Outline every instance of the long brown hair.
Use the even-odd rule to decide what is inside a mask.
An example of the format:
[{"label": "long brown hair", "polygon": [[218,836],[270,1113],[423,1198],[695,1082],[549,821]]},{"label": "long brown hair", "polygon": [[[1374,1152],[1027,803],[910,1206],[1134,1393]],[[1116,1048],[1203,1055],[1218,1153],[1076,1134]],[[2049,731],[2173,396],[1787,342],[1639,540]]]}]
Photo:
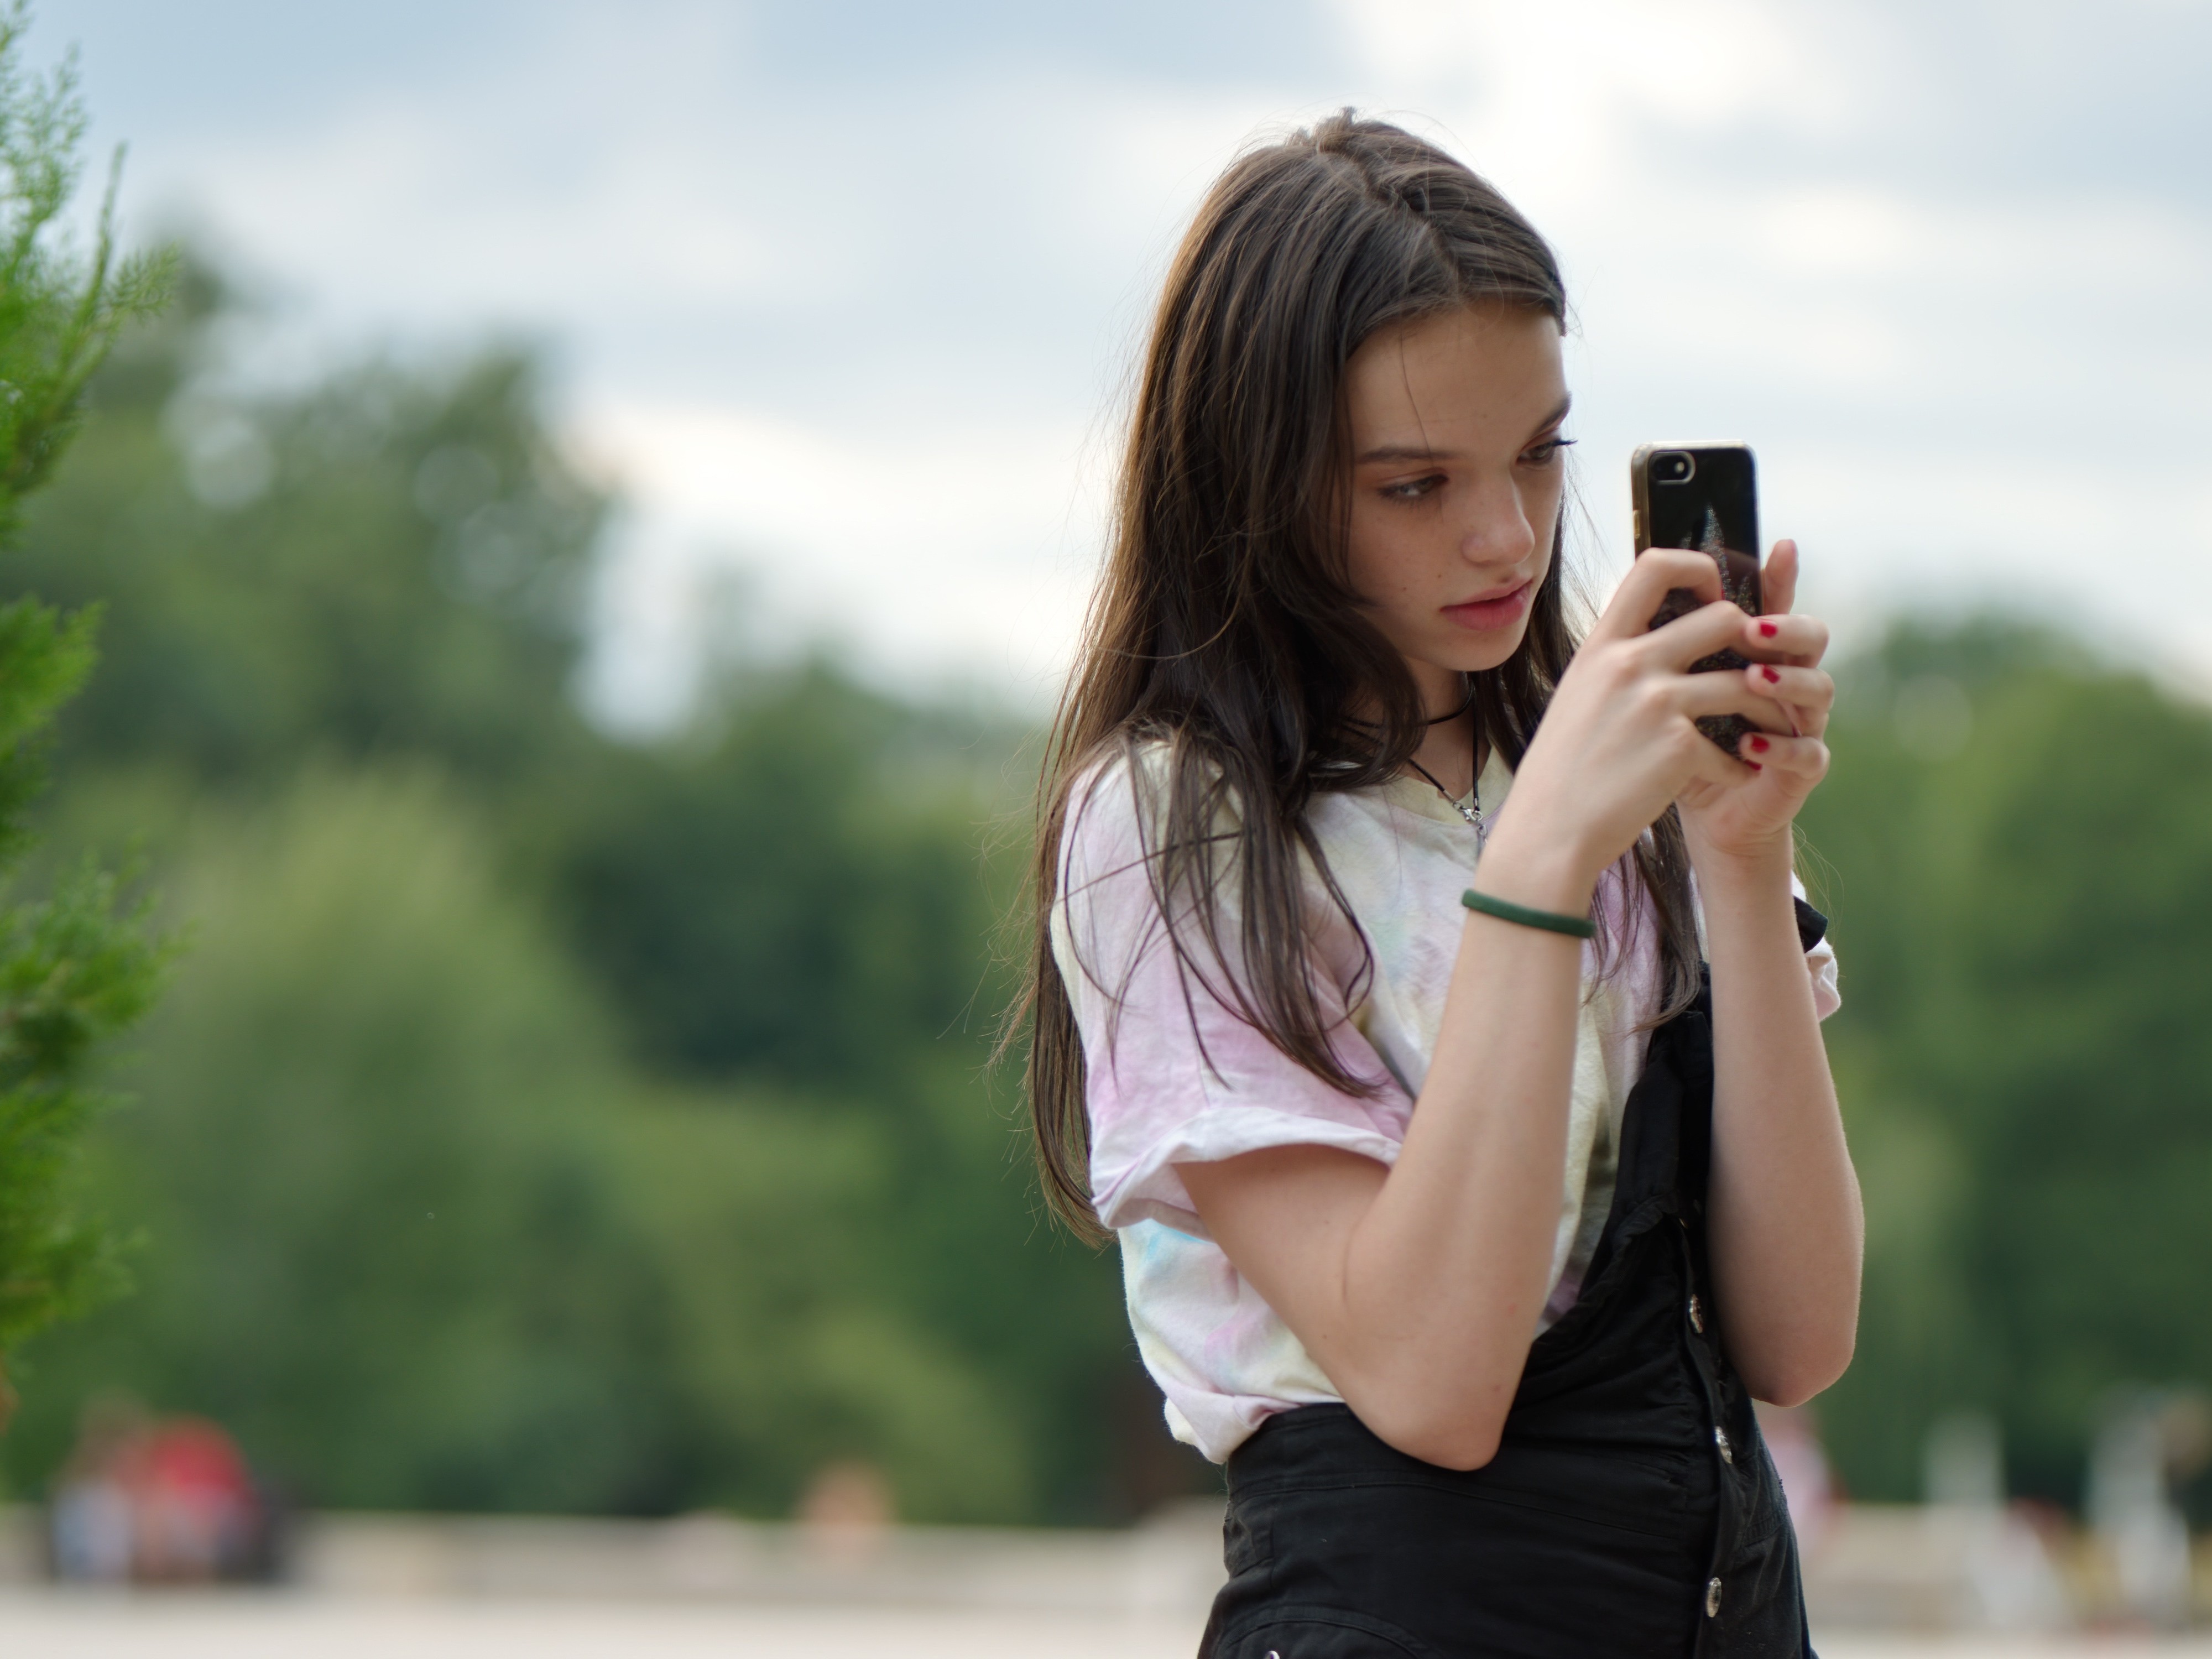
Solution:
[{"label": "long brown hair", "polygon": [[[1042,1183],[1053,1210],[1080,1236],[1103,1237],[1090,1198],[1085,1054],[1050,935],[1075,782],[1115,752],[1127,756],[1147,830],[1146,866],[1187,986],[1194,975],[1295,1063],[1348,1093],[1375,1091],[1340,1061],[1309,968],[1304,874],[1316,874],[1328,901],[1348,911],[1305,815],[1318,792],[1370,787],[1395,775],[1422,740],[1428,714],[1406,665],[1363,613],[1346,577],[1341,384],[1347,359],[1375,331],[1481,301],[1525,307],[1566,325],[1565,287],[1547,243],[1492,186],[1443,152],[1400,129],[1346,112],[1237,159],[1214,185],[1175,257],[1143,362],[1105,567],[1045,754],[1036,827],[1026,994],[1012,1014],[1029,1027],[1027,1080]],[[1486,740],[1517,766],[1575,647],[1558,538],[1521,647],[1505,663],[1473,677],[1477,717]],[[1629,926],[1648,893],[1658,922],[1668,1009],[1694,994],[1698,960],[1681,829],[1671,809],[1630,855]]]}]

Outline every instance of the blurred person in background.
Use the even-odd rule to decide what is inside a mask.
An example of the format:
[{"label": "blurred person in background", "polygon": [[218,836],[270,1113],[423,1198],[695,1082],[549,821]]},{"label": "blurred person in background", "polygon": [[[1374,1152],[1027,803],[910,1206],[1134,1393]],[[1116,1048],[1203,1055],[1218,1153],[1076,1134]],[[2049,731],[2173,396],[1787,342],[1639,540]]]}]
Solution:
[{"label": "blurred person in background", "polygon": [[[1227,1569],[1200,1650],[1218,1659],[1377,1653],[1806,1653],[1795,1538],[1751,1401],[1802,1402],[1844,1371],[1855,1341],[1863,1220],[1818,1022],[1837,1006],[1833,955],[1792,873],[1794,817],[1827,768],[1826,629],[1791,611],[1798,557],[1778,544],[1757,618],[1723,601],[1713,558],[1652,550],[1578,641],[1563,564],[1565,295],[1552,251],[1491,185],[1434,146],[1349,112],[1241,158],[1217,181],[1176,257],[1141,372],[1111,551],[1056,729],[1041,796],[1029,1086],[1047,1191],[1078,1230],[1120,1235],[1131,1322],[1176,1434],[1227,1466]],[[1729,753],[1692,722],[1728,713],[1753,726]],[[1675,588],[1704,603],[1656,631],[1647,624]],[[1751,660],[1741,672],[1688,672],[1724,647]]]},{"label": "blurred person in background", "polygon": [[245,1460],[229,1437],[216,1425],[200,1418],[180,1417],[166,1419],[153,1431],[143,1452],[137,1492],[138,1518],[137,1577],[149,1582],[191,1583],[246,1577],[254,1558],[259,1504]]},{"label": "blurred person in background", "polygon": [[121,1583],[131,1577],[136,1553],[136,1512],[133,1495],[148,1419],[136,1402],[118,1395],[100,1395],[88,1401],[81,1414],[78,1441],[56,1480],[48,1516],[51,1555],[55,1577],[67,1583]]},{"label": "blurred person in background", "polygon": [[48,1519],[54,1577],[64,1582],[185,1583],[264,1577],[270,1565],[270,1514],[235,1443],[218,1425],[193,1416],[153,1420],[133,1401],[109,1395],[88,1403],[77,1445],[58,1480]]}]

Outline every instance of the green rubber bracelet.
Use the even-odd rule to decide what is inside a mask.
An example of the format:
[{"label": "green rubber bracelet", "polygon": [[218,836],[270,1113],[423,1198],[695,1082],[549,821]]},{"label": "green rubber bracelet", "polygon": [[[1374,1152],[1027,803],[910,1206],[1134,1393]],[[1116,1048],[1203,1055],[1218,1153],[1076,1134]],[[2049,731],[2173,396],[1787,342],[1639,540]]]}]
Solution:
[{"label": "green rubber bracelet", "polygon": [[1509,922],[1580,939],[1593,938],[1596,930],[1595,921],[1587,917],[1576,917],[1522,906],[1468,889],[1463,893],[1462,902],[1467,908]]}]

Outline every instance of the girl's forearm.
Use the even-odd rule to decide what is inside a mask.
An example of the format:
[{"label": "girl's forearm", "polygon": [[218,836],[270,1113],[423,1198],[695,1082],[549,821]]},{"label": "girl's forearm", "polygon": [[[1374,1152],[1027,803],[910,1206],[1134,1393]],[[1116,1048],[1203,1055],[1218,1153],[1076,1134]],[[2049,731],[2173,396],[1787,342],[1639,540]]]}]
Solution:
[{"label": "girl's forearm", "polygon": [[[1561,1200],[1580,986],[1580,942],[1474,914],[1468,918],[1437,1045],[1398,1163],[1344,1245],[1341,1299],[1346,1337],[1340,1388],[1381,1436],[1431,1462],[1469,1468],[1487,1462],[1516,1390],[1549,1287]],[[1555,850],[1507,846],[1485,855],[1480,885],[1498,896],[1576,915],[1589,908],[1591,878]]]},{"label": "girl's forearm", "polygon": [[1861,1198],[1848,1152],[1794,915],[1787,844],[1760,858],[1701,855],[1697,860],[1713,979],[1715,1066],[1714,1129],[1709,1213],[1711,1264],[1724,1339],[1737,1368],[1755,1397],[1794,1405],[1830,1386],[1847,1366],[1855,1342],[1863,1247]]}]

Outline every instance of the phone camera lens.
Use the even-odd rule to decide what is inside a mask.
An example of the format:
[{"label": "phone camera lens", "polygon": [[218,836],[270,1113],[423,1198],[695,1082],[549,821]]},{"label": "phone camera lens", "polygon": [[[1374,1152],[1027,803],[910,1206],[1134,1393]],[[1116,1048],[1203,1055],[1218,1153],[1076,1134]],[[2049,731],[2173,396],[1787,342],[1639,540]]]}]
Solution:
[{"label": "phone camera lens", "polygon": [[1688,483],[1695,474],[1694,458],[1688,452],[1673,451],[1661,453],[1653,458],[1651,475],[1655,482],[1665,484],[1680,484]]}]

